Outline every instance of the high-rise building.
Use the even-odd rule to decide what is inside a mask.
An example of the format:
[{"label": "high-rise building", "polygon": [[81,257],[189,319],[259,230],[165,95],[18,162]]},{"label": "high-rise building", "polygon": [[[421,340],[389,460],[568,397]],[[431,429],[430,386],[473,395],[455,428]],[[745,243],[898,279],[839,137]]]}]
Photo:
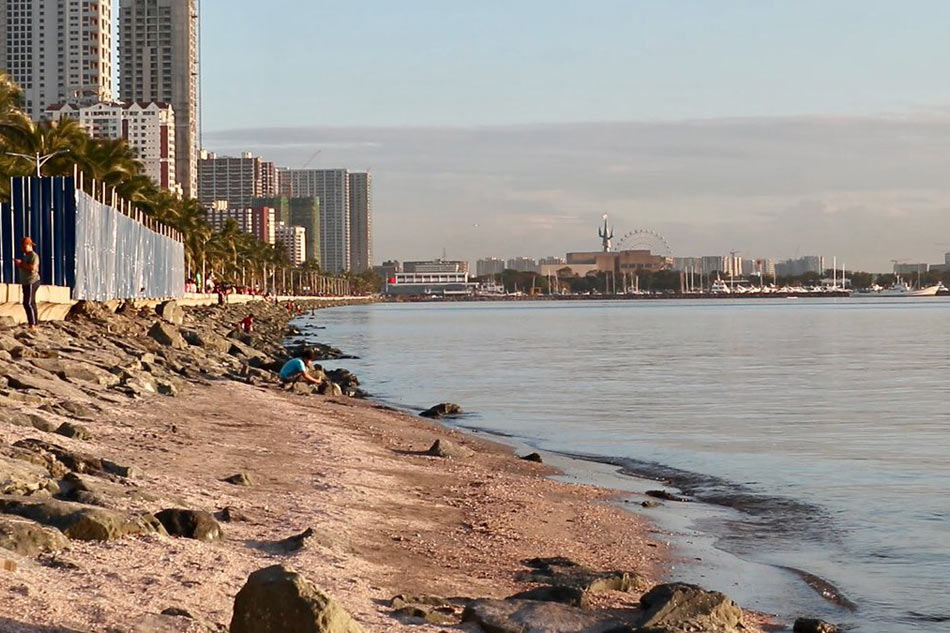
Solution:
[{"label": "high-rise building", "polygon": [[476,265],[476,276],[481,277],[491,275],[499,274],[503,272],[505,268],[505,261],[499,258],[491,257],[477,260]]},{"label": "high-rise building", "polygon": [[701,261],[702,266],[701,273],[707,275],[718,272],[722,272],[725,270],[724,259],[722,256],[702,256]]},{"label": "high-rise building", "polygon": [[299,266],[307,259],[306,246],[306,229],[299,226],[294,226],[278,223],[276,230],[276,241],[284,246],[286,252],[289,259],[293,266]]},{"label": "high-rise building", "polygon": [[198,165],[198,199],[204,206],[209,206],[216,201],[225,200],[234,208],[248,207],[253,204],[254,199],[264,197],[263,191],[265,186],[267,164],[260,158],[248,152],[239,157],[221,157],[209,152],[202,152]]},{"label": "high-rise building", "polygon": [[524,257],[517,257],[508,260],[506,264],[506,268],[520,272],[539,272],[539,267],[537,262],[535,259]]},{"label": "high-rise building", "polygon": [[276,165],[273,162],[261,161],[261,197],[276,197],[278,193],[278,189],[279,185]]},{"label": "high-rise building", "polygon": [[369,172],[350,172],[348,176],[349,182],[350,249],[350,258],[349,271],[358,274],[372,269],[372,179]]},{"label": "high-rise building", "polygon": [[[196,0],[119,0],[119,92],[121,100],[128,102],[164,102],[172,104],[176,117],[176,180],[182,185],[185,196],[197,196],[198,124],[198,18]],[[110,1],[93,2],[69,0],[71,5],[95,6],[112,6]],[[107,26],[111,31],[111,19]]]},{"label": "high-rise building", "polygon": [[319,198],[320,210],[320,252],[321,266],[325,271],[333,273],[350,270],[351,229],[350,218],[349,172],[345,169],[310,170],[305,169],[279,170],[279,194],[294,198]]},{"label": "high-rise building", "polygon": [[54,122],[67,117],[76,120],[93,138],[124,139],[144,166],[146,175],[163,190],[179,192],[180,188],[177,184],[175,166],[176,154],[175,119],[172,107],[167,103],[125,104],[102,102],[87,106],[61,104],[51,105],[46,109],[43,117]]},{"label": "high-rise building", "polygon": [[278,223],[291,224],[290,219],[290,200],[287,196],[271,195],[252,199],[251,206],[267,206],[275,209],[275,216]]},{"label": "high-rise building", "polygon": [[321,237],[322,219],[321,200],[316,197],[300,197],[289,199],[289,225],[303,227],[306,231],[306,258],[319,264],[321,268],[326,269],[323,259]]},{"label": "high-rise building", "polygon": [[216,205],[207,212],[208,223],[217,231],[223,230],[229,220],[233,220],[241,231],[253,235],[258,239],[267,244],[274,244],[276,240],[276,232],[277,226],[274,209],[269,207],[243,208],[224,208],[224,205]]},{"label": "high-rise building", "polygon": [[824,274],[824,258],[820,256],[805,256],[792,260],[790,259],[780,263],[776,264],[776,271],[779,276],[799,276],[808,273],[816,273],[820,275]]},{"label": "high-rise building", "polygon": [[94,2],[70,0],[0,0],[0,65],[23,90],[26,111],[32,119],[39,120],[50,105],[67,102],[85,105],[114,99],[112,76],[112,3],[104,1]]}]

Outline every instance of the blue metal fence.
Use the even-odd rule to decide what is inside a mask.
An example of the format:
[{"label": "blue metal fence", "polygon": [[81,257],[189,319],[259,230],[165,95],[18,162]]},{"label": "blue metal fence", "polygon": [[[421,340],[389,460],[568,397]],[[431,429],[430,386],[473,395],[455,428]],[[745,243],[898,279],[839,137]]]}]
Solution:
[{"label": "blue metal fence", "polygon": [[107,203],[96,199],[76,187],[76,179],[72,177],[12,178],[10,203],[0,204],[0,283],[19,283],[14,261],[19,256],[22,237],[30,236],[36,244],[35,249],[40,258],[40,275],[42,284],[70,287],[73,299],[98,300],[177,297],[183,293],[185,280],[183,245],[175,232],[142,216],[103,191],[101,196]]},{"label": "blue metal fence", "polygon": [[0,208],[0,276],[3,283],[18,283],[14,260],[20,256],[20,244],[23,237],[30,236],[36,244],[36,251],[40,258],[40,275],[43,284],[66,286],[71,286],[74,279],[74,260],[69,256],[75,252],[75,190],[73,177],[53,177],[49,178],[14,178],[11,182],[11,203],[4,203]]}]

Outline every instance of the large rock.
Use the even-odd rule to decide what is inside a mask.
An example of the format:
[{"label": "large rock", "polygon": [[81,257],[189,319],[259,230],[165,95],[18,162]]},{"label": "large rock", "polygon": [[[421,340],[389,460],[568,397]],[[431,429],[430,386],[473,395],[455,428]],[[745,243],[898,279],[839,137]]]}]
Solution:
[{"label": "large rock", "polygon": [[723,593],[705,590],[698,586],[684,583],[670,583],[656,586],[640,598],[641,606],[644,611],[643,619],[637,624],[643,629],[674,633],[700,631],[707,633],[735,633],[739,631],[742,623],[742,610]]},{"label": "large rock", "polygon": [[529,600],[495,600],[479,599],[471,602],[463,612],[462,621],[476,623],[487,633],[606,633],[621,629],[631,624],[629,617],[608,612],[584,610],[552,602],[544,602]]},{"label": "large rock", "polygon": [[102,541],[114,540],[129,535],[150,534],[162,529],[148,517],[139,517],[122,512],[75,503],[50,499],[42,500],[34,500],[27,497],[0,496],[0,512],[17,515],[60,530],[68,537],[75,540]]},{"label": "large rock", "polygon": [[841,629],[837,626],[820,619],[806,618],[799,618],[794,622],[793,633],[839,633]]},{"label": "large rock", "polygon": [[238,340],[231,339],[230,342],[229,353],[234,356],[244,359],[252,366],[263,367],[273,362],[273,359],[266,354],[249,345]]},{"label": "large rock", "polygon": [[92,439],[92,434],[87,428],[82,425],[69,422],[64,422],[56,429],[55,433],[70,438],[80,440],[88,440]]},{"label": "large rock", "polygon": [[27,495],[48,487],[51,482],[50,474],[43,466],[12,457],[0,456],[0,494],[11,495]]},{"label": "large rock", "polygon": [[232,342],[228,339],[211,331],[205,330],[181,330],[186,341],[191,345],[208,349],[224,354],[230,351]]},{"label": "large rock", "polygon": [[340,386],[329,380],[324,380],[317,388],[317,393],[321,395],[330,396],[336,396],[338,397],[343,395],[343,391]]},{"label": "large rock", "polygon": [[32,557],[42,553],[57,552],[67,547],[68,539],[57,529],[44,527],[35,522],[26,519],[4,516],[0,516],[0,548],[6,549],[22,556]]},{"label": "large rock", "polygon": [[89,363],[71,360],[55,358],[40,358],[31,360],[31,364],[55,375],[65,380],[97,384],[101,386],[108,387],[117,384],[118,380],[114,375],[107,371]]},{"label": "large rock", "polygon": [[566,557],[544,557],[528,559],[521,562],[530,569],[519,574],[518,579],[524,582],[545,584],[555,588],[568,588],[577,590],[586,595],[612,591],[627,592],[643,588],[642,581],[635,573],[622,571],[594,571]]},{"label": "large rock", "polygon": [[435,419],[439,419],[448,416],[456,416],[462,414],[463,412],[462,408],[458,405],[453,403],[440,403],[420,413],[420,416]]},{"label": "large rock", "polygon": [[469,457],[473,455],[474,451],[463,446],[455,444],[448,440],[439,438],[435,441],[426,452],[427,455],[436,457],[447,458],[453,458],[457,459]]},{"label": "large rock", "polygon": [[170,535],[178,536],[208,542],[221,538],[222,530],[210,512],[176,508],[162,510],[154,516],[164,527]]},{"label": "large rock", "polygon": [[229,633],[363,633],[362,627],[352,619],[343,608],[304,577],[281,566],[277,565],[258,570],[250,575],[246,584],[236,596]]},{"label": "large rock", "polygon": [[182,326],[184,319],[184,311],[176,301],[171,300],[160,304],[156,308],[156,312],[160,318],[176,326]]},{"label": "large rock", "polygon": [[16,442],[12,446],[35,453],[47,466],[51,473],[55,475],[53,459],[63,465],[68,469],[80,473],[96,473],[106,470],[102,459],[82,452],[72,451],[49,442],[32,438],[27,438]]},{"label": "large rock", "polygon": [[188,344],[182,336],[177,327],[165,321],[156,321],[148,331],[148,336],[164,346],[176,349],[183,349],[187,348]]}]

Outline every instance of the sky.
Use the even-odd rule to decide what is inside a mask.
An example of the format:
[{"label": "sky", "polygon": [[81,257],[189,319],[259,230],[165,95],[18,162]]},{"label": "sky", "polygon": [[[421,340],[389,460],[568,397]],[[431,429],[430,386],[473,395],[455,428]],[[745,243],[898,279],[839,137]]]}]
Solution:
[{"label": "sky", "polygon": [[619,235],[646,228],[663,234],[677,256],[719,254],[735,250],[749,257],[837,256],[853,268],[886,271],[892,259],[939,262],[950,248],[950,38],[950,1],[591,0],[372,1],[270,0],[265,11],[249,0],[202,1],[202,111],[204,146],[220,153],[252,151],[288,167],[371,169],[374,177],[375,261],[437,257],[538,256],[599,248],[596,227],[606,211]]}]

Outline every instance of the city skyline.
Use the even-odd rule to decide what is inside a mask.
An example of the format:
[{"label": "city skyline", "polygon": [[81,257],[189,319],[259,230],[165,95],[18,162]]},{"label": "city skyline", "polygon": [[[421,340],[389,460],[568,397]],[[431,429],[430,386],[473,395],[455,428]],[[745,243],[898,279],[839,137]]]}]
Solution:
[{"label": "city skyline", "polygon": [[207,135],[208,144],[232,152],[251,147],[282,165],[301,165],[320,148],[319,164],[372,165],[377,208],[374,218],[375,260],[437,258],[445,248],[451,257],[473,261],[486,256],[549,255],[596,247],[596,229],[606,211],[619,234],[634,229],[653,229],[665,235],[677,257],[738,252],[778,260],[816,253],[844,260],[853,270],[890,271],[892,259],[939,262],[950,247],[950,191],[945,176],[950,167],[950,116],[924,114],[912,117],[736,119],[698,122],[623,123],[465,128],[319,128],[243,130]]},{"label": "city skyline", "polygon": [[[676,256],[739,252],[781,260],[813,252],[840,258],[859,269],[887,271],[893,259],[940,262],[950,237],[950,192],[944,175],[950,167],[950,93],[942,80],[950,49],[941,27],[950,16],[950,3],[920,2],[913,13],[897,2],[773,3],[622,2],[601,0],[598,11],[530,2],[447,7],[419,1],[395,8],[379,2],[356,3],[327,16],[319,4],[285,3],[300,17],[321,13],[322,47],[348,59],[345,65],[320,64],[321,82],[292,81],[313,58],[303,18],[288,25],[281,12],[266,16],[238,10],[228,33],[205,33],[205,146],[221,152],[252,150],[290,168],[302,166],[321,150],[312,166],[372,168],[377,199],[375,260],[437,257],[444,249],[458,259],[550,254],[590,248],[588,229],[606,211],[620,230],[654,229],[668,237]],[[262,89],[234,106],[243,82],[239,74],[267,62],[243,41],[271,41],[280,33],[282,65],[261,77]],[[272,112],[262,104],[278,90],[295,107]],[[230,7],[205,6],[205,25],[210,23]],[[355,24],[374,38],[350,38]]]}]

